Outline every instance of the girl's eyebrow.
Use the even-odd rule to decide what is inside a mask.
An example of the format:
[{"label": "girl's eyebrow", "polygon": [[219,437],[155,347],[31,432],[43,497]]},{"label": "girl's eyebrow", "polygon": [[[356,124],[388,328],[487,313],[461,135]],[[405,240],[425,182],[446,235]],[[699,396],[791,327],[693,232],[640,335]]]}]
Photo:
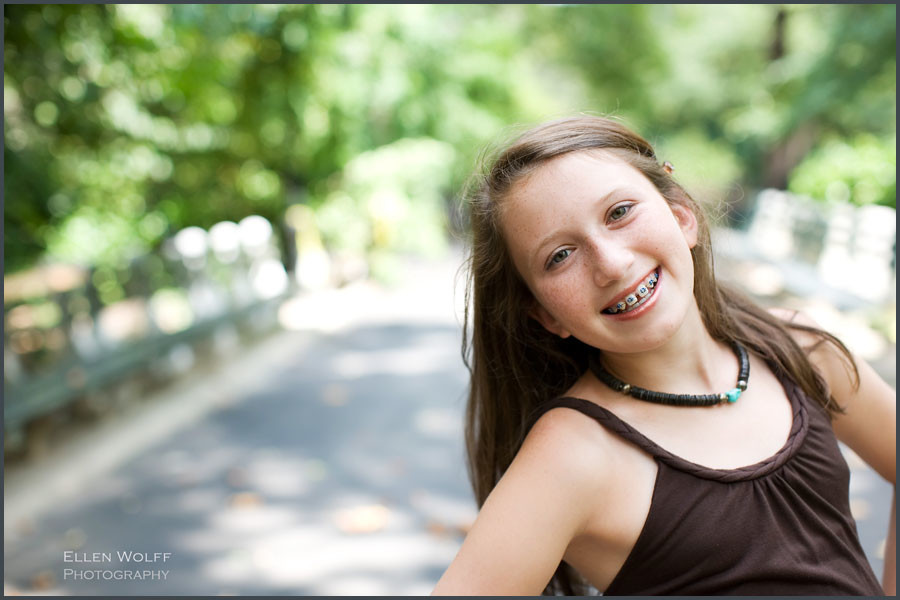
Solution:
[{"label": "girl's eyebrow", "polygon": [[[543,264],[539,255],[543,254],[543,248],[555,237],[559,234],[560,230],[557,229],[552,231],[540,239],[533,252],[532,251],[531,262],[539,261]],[[623,187],[616,187],[597,199],[596,204],[603,204],[607,202],[609,198],[621,192],[630,191],[631,188]]]}]

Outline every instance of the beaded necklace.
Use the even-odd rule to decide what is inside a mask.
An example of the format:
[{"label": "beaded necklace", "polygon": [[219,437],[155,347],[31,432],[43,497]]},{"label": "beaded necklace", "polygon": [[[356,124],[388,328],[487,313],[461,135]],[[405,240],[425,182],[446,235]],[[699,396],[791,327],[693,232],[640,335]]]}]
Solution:
[{"label": "beaded necklace", "polygon": [[591,356],[589,363],[589,368],[603,383],[615,390],[641,400],[662,404],[682,406],[710,406],[722,403],[735,403],[743,391],[747,389],[749,374],[749,359],[745,348],[737,342],[733,342],[732,347],[739,360],[740,368],[736,387],[723,393],[698,395],[684,394],[674,394],[652,391],[625,383],[620,380],[607,371],[601,364],[597,354]]}]

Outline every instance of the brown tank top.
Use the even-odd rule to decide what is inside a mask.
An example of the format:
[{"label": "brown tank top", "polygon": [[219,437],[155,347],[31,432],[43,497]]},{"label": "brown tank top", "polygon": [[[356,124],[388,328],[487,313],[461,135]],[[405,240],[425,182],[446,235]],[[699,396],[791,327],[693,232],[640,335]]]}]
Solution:
[{"label": "brown tank top", "polygon": [[569,407],[597,420],[604,427],[652,455],[659,466],[649,512],[640,535],[620,571],[605,591],[605,595],[884,595],[862,549],[849,505],[849,471],[823,407],[806,397],[800,388],[775,370],[793,407],[793,421],[789,438],[781,450],[767,460],[739,469],[713,469],[694,464],[665,450],[607,410],[584,399],[565,397],[542,404],[537,417],[555,407]]}]

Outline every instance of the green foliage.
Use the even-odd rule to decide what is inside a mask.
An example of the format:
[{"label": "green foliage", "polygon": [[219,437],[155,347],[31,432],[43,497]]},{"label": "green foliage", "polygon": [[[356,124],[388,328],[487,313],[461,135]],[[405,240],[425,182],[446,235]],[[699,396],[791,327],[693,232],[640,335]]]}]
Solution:
[{"label": "green foliage", "polygon": [[[893,193],[881,170],[869,172],[823,147],[824,140],[879,154],[882,165],[895,130],[895,6],[891,5],[154,5],[4,5],[5,253],[7,273],[49,258],[117,268],[180,229],[259,214],[279,225],[288,206],[302,201],[313,208],[327,248],[366,251],[374,263],[389,264],[391,251],[436,252],[444,245],[447,208],[485,143],[509,126],[582,111],[620,116],[664,149],[686,184],[711,201],[738,186],[786,185],[792,168],[804,162],[790,183],[817,195],[837,178],[854,191],[852,201],[886,202]],[[847,172],[815,166],[846,165]]]},{"label": "green foliage", "polygon": [[830,140],[813,152],[793,171],[789,187],[791,191],[831,202],[850,202],[856,205],[877,204],[896,208],[896,138],[882,141],[871,135],[861,135],[847,142],[839,139]]},{"label": "green foliage", "polygon": [[449,144],[431,139],[404,139],[361,154],[348,163],[338,186],[322,202],[317,221],[327,246],[362,251],[392,250],[433,256],[444,249],[444,239],[446,206],[443,198],[449,193],[450,175],[447,166],[453,163],[455,152]]}]

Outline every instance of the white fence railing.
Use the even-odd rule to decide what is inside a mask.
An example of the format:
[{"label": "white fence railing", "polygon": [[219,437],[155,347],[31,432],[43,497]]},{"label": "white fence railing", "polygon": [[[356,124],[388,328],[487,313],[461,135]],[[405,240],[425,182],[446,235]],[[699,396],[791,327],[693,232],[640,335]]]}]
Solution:
[{"label": "white fence railing", "polygon": [[814,293],[817,287],[827,291],[842,293],[842,304],[878,304],[890,301],[895,297],[896,265],[896,217],[894,208],[873,205],[858,207],[847,205],[828,205],[781,190],[767,189],[759,193],[749,224],[745,231],[716,231],[717,249],[721,254],[759,260],[777,266],[786,273],[785,287],[797,292]]}]

